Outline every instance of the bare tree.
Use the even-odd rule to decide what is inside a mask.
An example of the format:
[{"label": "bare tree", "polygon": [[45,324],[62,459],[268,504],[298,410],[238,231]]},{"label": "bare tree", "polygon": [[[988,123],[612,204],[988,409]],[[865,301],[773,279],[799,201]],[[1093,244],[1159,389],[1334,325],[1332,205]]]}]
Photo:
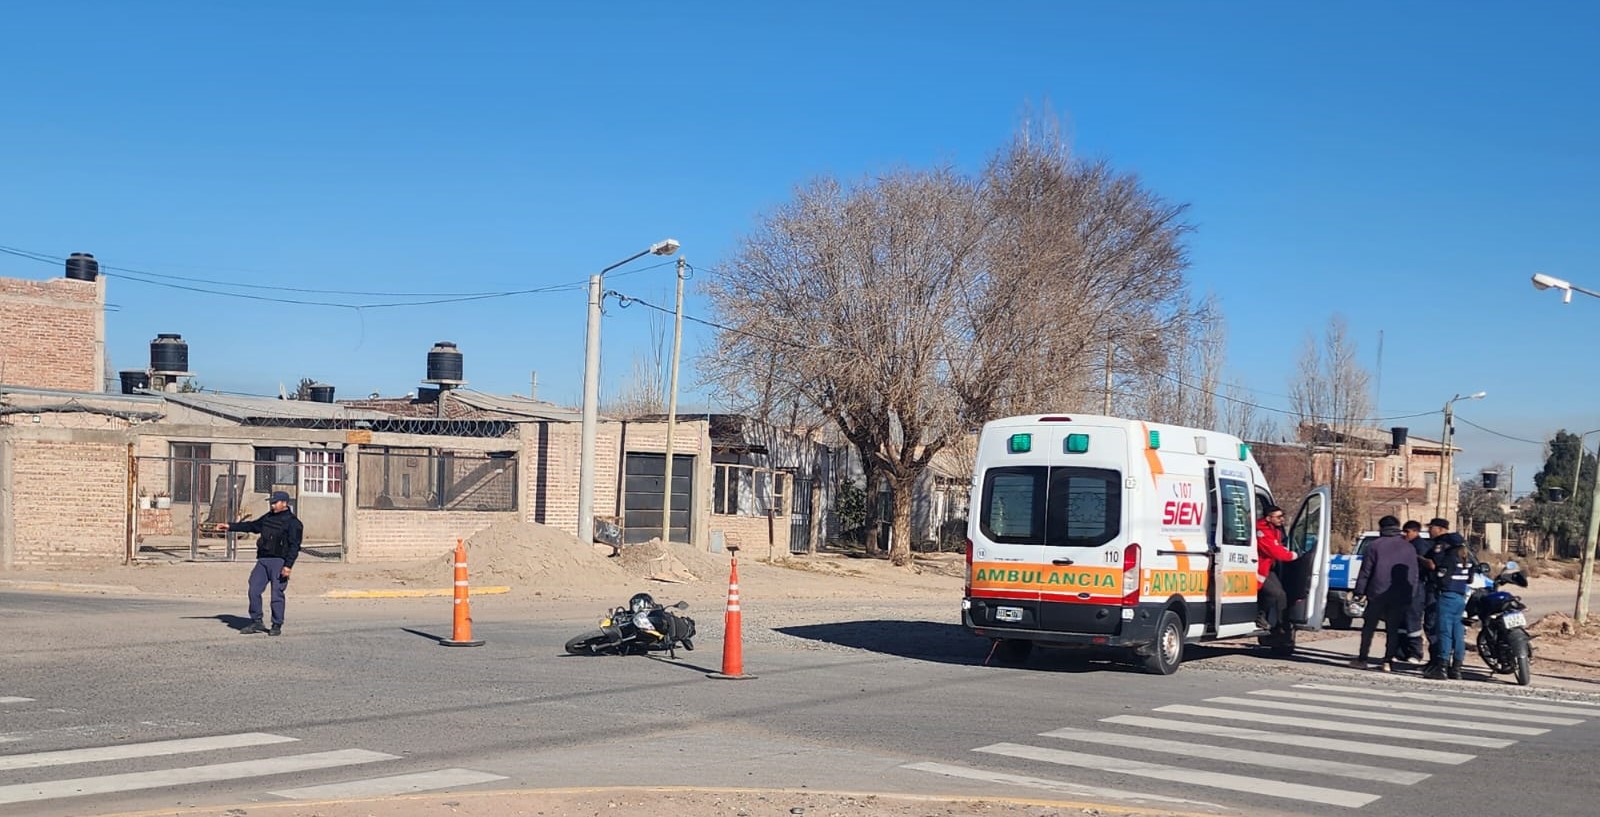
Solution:
[{"label": "bare tree", "polygon": [[1276,424],[1270,416],[1260,413],[1261,408],[1253,400],[1241,381],[1232,377],[1226,382],[1222,394],[1219,429],[1248,442],[1270,442],[1277,434]]},{"label": "bare tree", "polygon": [[1319,449],[1332,448],[1334,464],[1330,482],[1333,489],[1333,529],[1344,535],[1361,529],[1365,493],[1354,468],[1340,468],[1343,451],[1350,451],[1352,458],[1363,453],[1363,436],[1359,432],[1371,424],[1371,375],[1360,363],[1356,345],[1348,336],[1347,326],[1342,316],[1334,315],[1328,323],[1321,344],[1308,333],[1298,365],[1297,375],[1290,385],[1291,407],[1298,424],[1308,460],[1307,475],[1314,475],[1314,457]]},{"label": "bare tree", "polygon": [[1194,320],[1187,304],[1181,207],[1168,204],[1103,164],[1074,161],[1054,131],[1031,129],[1021,133],[974,179],[948,169],[900,170],[849,187],[826,177],[806,185],[743,240],[731,261],[705,284],[723,329],[701,369],[730,393],[750,392],[809,406],[831,422],[862,455],[870,500],[878,477],[888,480],[893,496],[891,561],[910,564],[912,492],[932,457],[984,421],[1008,414],[1075,407],[1089,395],[1103,333],[1118,325],[1162,332],[1185,327]]}]

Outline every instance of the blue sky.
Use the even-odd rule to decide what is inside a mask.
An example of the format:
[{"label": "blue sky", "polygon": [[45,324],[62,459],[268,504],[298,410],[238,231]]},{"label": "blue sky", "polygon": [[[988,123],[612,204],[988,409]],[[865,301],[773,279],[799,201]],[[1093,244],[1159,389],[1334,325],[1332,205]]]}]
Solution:
[{"label": "blue sky", "polygon": [[[272,288],[228,291],[301,300],[371,303],[426,299],[291,292],[292,288],[414,293],[494,292],[571,285],[535,294],[420,307],[361,309],[270,303],[112,278],[108,330],[116,368],[142,367],[156,332],[181,332],[205,387],[266,394],[307,376],[335,384],[341,397],[415,389],[434,341],[457,341],[474,388],[525,393],[536,369],[542,398],[575,404],[580,396],[586,277],[668,235],[696,267],[715,267],[760,216],[818,173],[857,179],[888,168],[946,163],[973,170],[1013,132],[1026,109],[1047,106],[1065,118],[1078,151],[1139,174],[1161,196],[1191,205],[1193,286],[1220,298],[1229,326],[1229,365],[1263,405],[1281,409],[1304,337],[1341,313],[1372,369],[1383,332],[1380,414],[1437,437],[1444,401],[1485,389],[1488,399],[1458,404],[1459,472],[1504,460],[1526,491],[1553,430],[1600,428],[1600,388],[1592,355],[1600,300],[1535,292],[1528,277],[1539,270],[1600,290],[1595,218],[1600,199],[1600,12],[1582,3],[668,3],[62,2],[11,5],[0,33],[0,245],[60,256],[83,250],[116,267]],[[609,304],[604,324],[605,390],[621,383],[635,354],[653,348],[650,310]],[[671,306],[671,265],[650,257],[607,276],[608,289]],[[59,269],[0,254],[0,277],[47,278]],[[691,322],[684,347],[688,363],[710,336]],[[704,300],[691,291],[687,313],[710,318]],[[705,404],[686,367],[686,402]],[[154,278],[213,291],[226,286]]]}]

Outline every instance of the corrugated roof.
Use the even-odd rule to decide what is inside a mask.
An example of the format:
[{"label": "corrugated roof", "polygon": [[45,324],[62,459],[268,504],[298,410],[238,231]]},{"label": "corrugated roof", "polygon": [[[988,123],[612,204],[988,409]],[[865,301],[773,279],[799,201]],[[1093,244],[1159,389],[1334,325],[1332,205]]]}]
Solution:
[{"label": "corrugated roof", "polygon": [[378,420],[392,418],[391,414],[361,409],[355,409],[335,403],[324,403],[306,400],[283,400],[274,398],[198,393],[159,393],[155,395],[174,403],[243,422],[256,419],[359,420]]},{"label": "corrugated roof", "polygon": [[490,394],[470,389],[456,389],[451,392],[450,399],[459,401],[480,410],[526,418],[567,422],[582,422],[582,411],[556,404],[516,395],[502,395]]}]

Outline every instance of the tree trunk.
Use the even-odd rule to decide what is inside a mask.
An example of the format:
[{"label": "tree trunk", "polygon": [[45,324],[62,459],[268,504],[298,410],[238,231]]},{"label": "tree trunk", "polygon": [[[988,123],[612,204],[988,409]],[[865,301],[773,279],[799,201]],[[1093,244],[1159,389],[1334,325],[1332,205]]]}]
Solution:
[{"label": "tree trunk", "polygon": [[912,478],[891,480],[892,500],[892,533],[890,546],[889,559],[893,565],[903,567],[911,565],[913,560],[911,547],[912,539],[912,527],[911,520],[916,479]]},{"label": "tree trunk", "polygon": [[810,523],[809,528],[808,554],[814,556],[818,551],[818,546],[821,539],[821,516],[818,510],[822,508],[822,481],[814,477],[810,482],[810,497],[808,514]]},{"label": "tree trunk", "polygon": [[878,487],[880,470],[871,457],[863,456],[865,520],[866,529],[864,539],[865,550],[868,556],[875,556],[880,552],[879,533],[881,521],[878,498],[879,494]]}]

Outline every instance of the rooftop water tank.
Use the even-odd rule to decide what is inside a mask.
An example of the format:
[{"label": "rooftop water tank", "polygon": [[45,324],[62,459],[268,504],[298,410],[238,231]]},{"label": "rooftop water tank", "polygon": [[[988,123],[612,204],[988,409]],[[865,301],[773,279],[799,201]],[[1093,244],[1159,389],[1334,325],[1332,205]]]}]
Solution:
[{"label": "rooftop water tank", "polygon": [[149,389],[150,377],[148,372],[144,370],[121,370],[119,374],[121,382],[121,394],[135,394],[140,389]]},{"label": "rooftop water tank", "polygon": [[314,383],[308,387],[309,396],[311,401],[322,403],[334,403],[335,386],[321,383]]},{"label": "rooftop water tank", "polygon": [[463,354],[457,349],[455,342],[441,341],[434,345],[427,355],[427,376],[424,382],[448,385],[464,384]]},{"label": "rooftop water tank", "polygon": [[68,279],[95,282],[99,273],[99,265],[92,254],[75,252],[70,254],[66,261],[65,268],[65,274]]},{"label": "rooftop water tank", "polygon": [[182,340],[180,334],[161,333],[150,344],[151,372],[163,374],[181,374],[188,373],[188,344]]}]

